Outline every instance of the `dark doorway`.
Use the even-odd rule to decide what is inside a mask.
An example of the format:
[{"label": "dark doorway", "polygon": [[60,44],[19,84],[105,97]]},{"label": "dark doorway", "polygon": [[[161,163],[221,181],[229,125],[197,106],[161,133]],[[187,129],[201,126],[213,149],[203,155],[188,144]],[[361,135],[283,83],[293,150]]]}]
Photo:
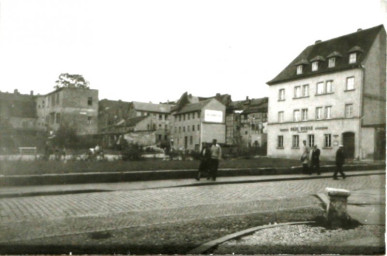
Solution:
[{"label": "dark doorway", "polygon": [[375,153],[374,155],[376,160],[381,160],[385,159],[386,153],[386,134],[384,129],[377,129],[376,132],[376,142]]},{"label": "dark doorway", "polygon": [[354,159],[355,149],[355,134],[352,132],[346,132],[344,133],[343,134],[343,141],[344,151],[346,155],[346,158],[350,159]]}]

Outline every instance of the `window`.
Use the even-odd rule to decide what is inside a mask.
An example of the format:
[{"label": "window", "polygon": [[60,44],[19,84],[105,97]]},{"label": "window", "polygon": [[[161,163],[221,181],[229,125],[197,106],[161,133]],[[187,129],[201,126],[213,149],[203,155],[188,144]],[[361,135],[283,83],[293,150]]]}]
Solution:
[{"label": "window", "polygon": [[327,106],[326,108],[325,106],[325,117],[326,119],[330,119],[331,117],[331,111],[332,107],[331,106]]},{"label": "window", "polygon": [[160,130],[162,127],[162,125],[160,124],[158,126]]},{"label": "window", "polygon": [[300,98],[301,96],[301,86],[296,86],[294,89],[294,97],[296,98]]},{"label": "window", "polygon": [[281,135],[282,136],[278,136],[277,147],[279,148],[283,148],[283,136]]},{"label": "window", "polygon": [[179,133],[181,133],[181,127],[179,127]]},{"label": "window", "polygon": [[292,138],[292,148],[299,148],[299,135],[293,135]]},{"label": "window", "polygon": [[309,134],[308,137],[308,146],[310,147],[314,146],[314,139],[315,139],[313,134]]},{"label": "window", "polygon": [[195,131],[195,125],[192,125],[192,131]]},{"label": "window", "polygon": [[353,104],[346,104],[345,107],[345,117],[348,118],[353,117]]},{"label": "window", "polygon": [[303,73],[303,66],[302,65],[298,65],[297,68],[296,74],[298,75]]},{"label": "window", "polygon": [[331,147],[331,134],[324,134],[324,147]]},{"label": "window", "polygon": [[162,114],[159,114],[159,120],[162,120]]},{"label": "window", "polygon": [[354,77],[348,77],[346,80],[346,90],[353,90],[355,89],[354,84]]},{"label": "window", "polygon": [[279,96],[278,100],[281,101],[285,100],[285,89],[280,89],[279,92]]},{"label": "window", "polygon": [[329,58],[328,61],[328,67],[331,68],[335,67],[335,60],[337,60],[333,57],[331,58]]},{"label": "window", "polygon": [[308,109],[302,109],[302,121],[307,121],[308,119]]},{"label": "window", "polygon": [[197,125],[197,130],[200,131],[200,124]]},{"label": "window", "polygon": [[88,106],[92,106],[92,97],[88,97],[88,98],[87,102]]},{"label": "window", "polygon": [[158,141],[161,141],[162,139],[162,135],[160,133],[158,136]]},{"label": "window", "polygon": [[349,58],[349,62],[350,64],[355,63],[356,63],[356,57],[357,57],[356,53],[350,53]]},{"label": "window", "polygon": [[56,104],[59,105],[59,94],[60,93],[56,94]]},{"label": "window", "polygon": [[187,120],[190,120],[190,113],[188,113],[187,116]]},{"label": "window", "polygon": [[61,117],[60,113],[57,113],[56,116],[56,123],[59,124],[60,124],[61,118]]},{"label": "window", "polygon": [[321,107],[317,107],[316,110],[316,119],[318,119],[318,120],[323,118],[323,108]]},{"label": "window", "polygon": [[308,97],[309,95],[309,85],[307,84],[305,85],[303,85],[303,95],[304,97]]},{"label": "window", "polygon": [[184,115],[183,113],[183,121],[185,121],[186,117],[185,113]]},{"label": "window", "polygon": [[285,112],[281,111],[279,112],[278,113],[278,122],[281,122],[279,123],[284,122],[284,113]]},{"label": "window", "polygon": [[300,121],[300,110],[294,110],[293,115],[293,121],[298,122],[296,121]]},{"label": "window", "polygon": [[333,81],[331,80],[327,81],[326,82],[326,93],[333,93]]},{"label": "window", "polygon": [[312,71],[317,71],[318,69],[318,61],[314,61],[313,63],[312,61]]},{"label": "window", "polygon": [[317,94],[319,95],[320,94],[324,94],[324,82],[318,82],[317,85]]},{"label": "window", "polygon": [[193,143],[193,138],[194,137],[190,136],[190,145],[194,144]]},{"label": "window", "polygon": [[185,132],[185,126],[183,126],[183,132]]},{"label": "window", "polygon": [[200,112],[197,112],[197,118],[200,118]]},{"label": "window", "polygon": [[156,124],[153,124],[153,130],[156,130]]},{"label": "window", "polygon": [[87,117],[88,123],[89,124],[91,124],[92,118],[93,117],[89,116]]}]

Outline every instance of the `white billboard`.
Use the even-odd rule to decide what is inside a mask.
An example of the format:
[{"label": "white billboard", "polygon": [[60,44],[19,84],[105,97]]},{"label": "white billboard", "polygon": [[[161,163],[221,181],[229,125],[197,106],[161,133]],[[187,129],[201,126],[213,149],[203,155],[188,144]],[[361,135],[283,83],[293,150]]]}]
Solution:
[{"label": "white billboard", "polygon": [[205,110],[204,115],[204,121],[207,122],[222,123],[223,121],[223,113],[222,111],[212,110]]}]

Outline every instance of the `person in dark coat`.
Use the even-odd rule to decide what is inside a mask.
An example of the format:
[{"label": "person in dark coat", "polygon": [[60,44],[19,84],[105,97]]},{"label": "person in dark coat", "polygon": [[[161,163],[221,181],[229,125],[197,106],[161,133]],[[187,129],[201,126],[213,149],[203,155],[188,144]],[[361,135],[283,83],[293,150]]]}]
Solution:
[{"label": "person in dark coat", "polygon": [[311,159],[311,164],[310,173],[311,175],[313,171],[316,170],[317,174],[320,175],[320,158],[319,160],[320,155],[320,151],[317,146],[318,145],[314,145],[312,152]]},{"label": "person in dark coat", "polygon": [[217,173],[219,164],[219,160],[221,160],[222,155],[222,151],[220,145],[218,144],[216,139],[213,139],[212,145],[211,145],[210,149],[211,153],[210,166],[210,174],[209,176],[213,179],[211,180],[216,181]]},{"label": "person in dark coat", "polygon": [[206,173],[208,177],[209,173],[210,163],[211,153],[211,152],[208,145],[206,143],[202,143],[202,149],[200,153],[200,163],[198,171],[197,176],[195,179],[199,181],[203,173]]},{"label": "person in dark coat", "polygon": [[345,161],[345,154],[343,149],[343,145],[340,145],[339,148],[336,153],[336,169],[333,176],[333,179],[338,179],[337,176],[339,172],[343,178],[344,179],[347,177],[343,171],[342,167]]}]

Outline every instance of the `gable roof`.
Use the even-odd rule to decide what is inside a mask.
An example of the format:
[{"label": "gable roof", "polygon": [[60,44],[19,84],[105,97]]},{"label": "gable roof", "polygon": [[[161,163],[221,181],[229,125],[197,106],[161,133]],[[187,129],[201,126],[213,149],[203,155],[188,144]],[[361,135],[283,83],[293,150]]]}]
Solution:
[{"label": "gable roof", "polygon": [[[311,45],[307,47],[283,70],[273,79],[266,84],[273,85],[279,83],[313,76],[318,74],[329,73],[338,71],[351,69],[359,67],[362,62],[366,57],[370,49],[372,44],[380,31],[384,30],[383,24],[375,27],[353,33]],[[321,56],[322,58],[326,58],[334,56],[338,57],[334,68],[328,68],[328,61],[320,59],[321,63],[317,71],[312,72],[309,63],[317,56]],[[348,63],[349,53],[357,50],[360,54],[357,63],[351,64]],[[303,74],[297,75],[296,72],[297,65],[301,65],[304,65]]]},{"label": "gable roof", "polygon": [[190,103],[185,105],[178,111],[174,114],[179,114],[191,112],[198,111],[200,110],[212,100],[213,99],[208,99],[195,103]]},{"label": "gable roof", "polygon": [[165,113],[169,113],[171,110],[172,105],[166,104],[158,104],[139,102],[135,102],[134,100],[133,105],[134,109],[142,111],[152,112]]}]

